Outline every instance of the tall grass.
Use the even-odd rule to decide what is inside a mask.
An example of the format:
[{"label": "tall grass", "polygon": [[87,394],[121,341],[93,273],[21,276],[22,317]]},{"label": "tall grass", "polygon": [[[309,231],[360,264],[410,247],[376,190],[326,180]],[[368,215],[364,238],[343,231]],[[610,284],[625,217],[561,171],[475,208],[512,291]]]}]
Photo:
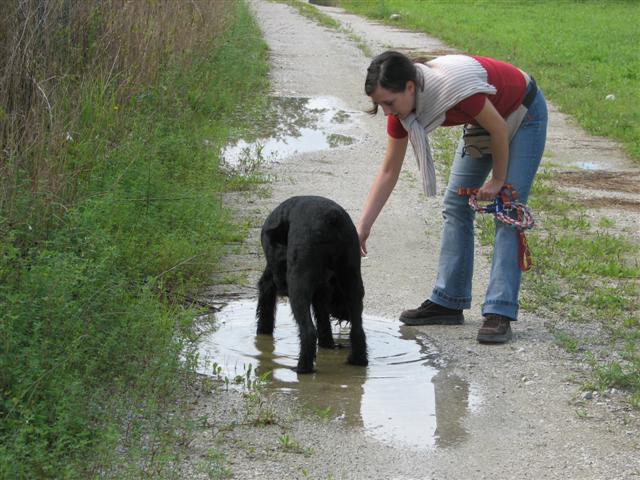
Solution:
[{"label": "tall grass", "polygon": [[219,149],[231,136],[248,127],[266,99],[266,48],[246,7],[242,2],[84,1],[62,0],[16,0],[4,3],[0,35],[2,42],[2,131],[0,219],[0,478],[169,477],[188,432],[177,395],[192,365],[187,345],[195,312],[176,301],[210,272],[227,242],[243,237],[221,201],[222,192],[244,181],[225,176],[219,169]]},{"label": "tall grass", "polygon": [[[74,159],[59,160],[57,154],[68,149],[88,120],[93,120],[94,103],[100,105],[109,101],[115,110],[129,100],[140,86],[154,83],[166,66],[180,57],[188,62],[188,52],[201,51],[224,29],[232,3],[227,1],[212,3],[206,0],[184,2],[146,1],[125,2],[121,0],[92,1],[76,0],[5,0],[2,5],[0,22],[0,202],[5,222],[16,223],[28,222],[34,227],[73,202],[88,169],[87,165]],[[30,191],[32,208],[27,212],[22,208],[20,194],[26,189]]]},{"label": "tall grass", "polygon": [[[533,74],[547,96],[565,112],[570,114],[590,132],[619,140],[633,158],[640,161],[640,109],[636,108],[640,101],[640,57],[637,46],[640,30],[638,22],[630,19],[640,18],[640,3],[635,1],[551,0],[532,1],[516,0],[493,2],[481,0],[444,2],[437,0],[380,0],[374,1],[340,0],[340,4],[349,10],[433,35],[450,45],[472,54],[492,56],[511,62]],[[400,13],[400,20],[389,21],[391,13]]]}]

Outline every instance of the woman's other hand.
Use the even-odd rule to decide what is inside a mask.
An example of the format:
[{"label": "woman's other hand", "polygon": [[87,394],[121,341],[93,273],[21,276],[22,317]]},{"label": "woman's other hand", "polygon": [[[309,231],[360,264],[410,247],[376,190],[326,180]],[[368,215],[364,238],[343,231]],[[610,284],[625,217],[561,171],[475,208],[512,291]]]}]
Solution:
[{"label": "woman's other hand", "polygon": [[504,181],[495,179],[490,179],[478,190],[477,199],[484,201],[491,201],[495,199],[498,195],[504,185]]}]

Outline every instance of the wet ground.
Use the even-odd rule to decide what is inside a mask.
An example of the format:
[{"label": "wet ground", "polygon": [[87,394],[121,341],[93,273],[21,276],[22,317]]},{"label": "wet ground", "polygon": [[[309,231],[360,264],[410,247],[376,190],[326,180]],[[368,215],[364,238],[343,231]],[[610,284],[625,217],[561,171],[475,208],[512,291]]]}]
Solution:
[{"label": "wet ground", "polygon": [[267,377],[265,387],[267,392],[275,391],[289,395],[292,399],[339,420],[347,427],[361,427],[366,435],[384,443],[419,450],[455,445],[464,440],[466,433],[462,425],[464,417],[478,409],[481,400],[474,388],[443,365],[435,349],[424,335],[393,320],[364,315],[363,321],[367,337],[370,365],[365,368],[348,365],[346,361],[349,347],[349,324],[334,324],[334,338],[340,348],[318,350],[315,374],[299,375],[295,372],[299,348],[297,330],[288,303],[279,303],[274,336],[256,335],[255,311],[257,303],[250,301],[233,301],[215,315],[216,331],[203,337],[199,347],[202,374],[230,379],[231,385],[247,374]]},{"label": "wet ground", "polygon": [[[284,122],[274,113],[272,126],[224,152],[229,166],[260,162],[273,179],[271,197],[240,194],[227,199],[252,226],[245,247],[226,257],[216,278],[240,272],[248,281],[234,283],[219,281],[202,292],[200,302],[215,305],[226,302],[232,292],[240,301],[227,303],[216,317],[219,327],[200,345],[204,371],[212,376],[215,361],[219,379],[245,375],[248,363],[260,373],[273,372],[265,387],[275,415],[258,427],[247,419],[247,391],[217,389],[194,398],[194,416],[206,426],[192,444],[194,458],[209,458],[212,447],[223,454],[236,479],[497,479],[638,478],[640,474],[640,447],[637,414],[611,395],[584,400],[579,389],[590,367],[580,364],[556,345],[544,318],[521,312],[511,343],[501,346],[478,345],[475,340],[489,267],[487,259],[479,250],[474,268],[473,301],[463,326],[401,328],[395,319],[402,309],[419,305],[429,293],[436,275],[441,225],[442,178],[435,199],[422,196],[413,157],[409,154],[399,180],[368,241],[369,256],[361,263],[365,291],[365,325],[372,363],[366,369],[345,365],[346,349],[319,350],[316,374],[299,376],[290,369],[297,357],[297,332],[285,303],[281,304],[274,338],[256,336],[254,322],[255,284],[264,264],[259,243],[259,227],[270,210],[290,195],[318,194],[337,200],[356,221],[381,160],[386,141],[384,119],[364,114],[371,104],[362,91],[363,76],[369,62],[352,40],[354,34],[376,54],[391,47],[431,54],[454,51],[436,39],[378,24],[333,8],[324,8],[349,34],[322,28],[283,4],[253,0],[252,5],[272,55],[271,79],[276,110],[286,112]],[[602,211],[612,212],[612,202],[637,202],[638,171],[609,140],[588,136],[551,105],[546,159],[551,161],[557,185],[587,202],[607,202]],[[637,210],[627,210],[615,220],[637,226]],[[331,146],[329,135],[343,135],[351,140]],[[300,414],[300,405],[306,405],[325,416]],[[283,448],[284,435],[302,448]],[[191,469],[183,478],[209,478]],[[336,326],[335,337],[344,339],[345,331]],[[315,102],[329,98],[328,105]]]},{"label": "wet ground", "polygon": [[337,97],[325,96],[310,98],[302,97],[271,97],[266,115],[256,122],[252,138],[243,139],[226,147],[221,154],[223,165],[240,173],[252,173],[255,169],[280,162],[294,154],[323,150],[352,144],[355,140],[353,136],[355,120],[364,113],[358,111],[350,110]]}]

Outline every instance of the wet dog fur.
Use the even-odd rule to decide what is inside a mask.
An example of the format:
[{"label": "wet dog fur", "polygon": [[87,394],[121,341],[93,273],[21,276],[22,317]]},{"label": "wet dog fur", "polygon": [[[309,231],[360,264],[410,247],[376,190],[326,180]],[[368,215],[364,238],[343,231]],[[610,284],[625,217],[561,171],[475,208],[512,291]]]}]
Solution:
[{"label": "wet dog fur", "polygon": [[[258,334],[273,335],[275,321],[276,301],[278,296],[287,296],[299,330],[300,350],[297,366],[297,373],[313,372],[316,353],[316,343],[323,348],[335,348],[329,317],[350,322],[350,335],[351,351],[346,362],[356,365],[367,365],[366,341],[362,323],[364,289],[360,269],[361,264],[359,243],[355,227],[351,219],[341,206],[331,200],[316,196],[298,196],[287,199],[272,211],[264,223],[261,233],[261,241],[267,264],[258,284],[259,296],[256,314]],[[315,319],[315,327],[311,314],[312,308]]]}]

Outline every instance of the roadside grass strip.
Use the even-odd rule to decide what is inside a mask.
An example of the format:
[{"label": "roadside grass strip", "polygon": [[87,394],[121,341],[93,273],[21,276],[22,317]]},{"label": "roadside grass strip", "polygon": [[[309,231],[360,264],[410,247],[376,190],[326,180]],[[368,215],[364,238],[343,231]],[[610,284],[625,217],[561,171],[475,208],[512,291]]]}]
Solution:
[{"label": "roadside grass strip", "polygon": [[[250,129],[268,98],[267,48],[246,4],[232,1],[224,15],[223,30],[205,41],[204,51],[187,50],[166,60],[155,82],[130,84],[115,92],[114,83],[90,72],[73,72],[64,79],[81,79],[61,103],[68,102],[67,141],[56,144],[44,134],[48,165],[58,167],[56,180],[69,182],[62,190],[73,193],[63,199],[37,185],[30,185],[24,170],[15,169],[23,178],[9,210],[5,202],[0,213],[0,395],[0,478],[176,478],[195,426],[183,394],[195,383],[194,319],[200,311],[183,303],[183,296],[209,276],[230,242],[244,240],[247,226],[235,224],[221,197],[226,191],[247,188],[262,180],[257,176],[238,177],[220,169],[219,153],[225,144]],[[223,458],[213,450],[198,468],[220,478],[229,476]],[[97,16],[87,41],[101,28]],[[127,72],[115,72],[111,78],[127,79]],[[28,156],[10,159],[28,166]],[[167,36],[167,46],[177,39]]]}]

